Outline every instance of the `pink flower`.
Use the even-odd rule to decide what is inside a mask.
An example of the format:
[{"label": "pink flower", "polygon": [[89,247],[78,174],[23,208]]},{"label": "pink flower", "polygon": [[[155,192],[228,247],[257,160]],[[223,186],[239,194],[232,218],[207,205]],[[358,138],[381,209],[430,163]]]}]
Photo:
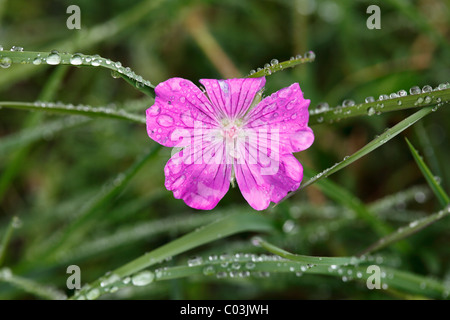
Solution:
[{"label": "pink flower", "polygon": [[221,80],[207,79],[199,80],[207,92],[202,91],[190,81],[179,78],[172,78],[159,84],[156,88],[155,104],[146,111],[148,136],[157,142],[167,147],[178,147],[164,168],[166,189],[173,191],[175,198],[184,200],[187,205],[197,209],[210,210],[222,199],[235,179],[245,199],[256,210],[266,209],[271,201],[277,203],[289,192],[298,189],[303,176],[303,168],[299,162],[292,154],[306,149],[313,143],[314,137],[312,130],[307,126],[309,100],[304,99],[298,82],[278,91],[260,101],[265,82],[263,78],[252,78]]}]

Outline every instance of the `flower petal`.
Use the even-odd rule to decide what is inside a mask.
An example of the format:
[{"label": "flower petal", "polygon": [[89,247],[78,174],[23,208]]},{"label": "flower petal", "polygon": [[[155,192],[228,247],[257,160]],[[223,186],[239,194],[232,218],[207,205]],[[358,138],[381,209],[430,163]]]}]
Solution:
[{"label": "flower petal", "polygon": [[314,140],[314,136],[312,131],[307,125],[309,117],[308,107],[311,101],[303,98],[303,94],[297,82],[288,87],[280,90],[265,98],[252,110],[245,116],[246,128],[250,128],[257,130],[264,128],[269,128],[272,133],[268,139],[273,140],[277,139],[280,149],[278,154],[285,154],[302,151],[310,147]]},{"label": "flower petal", "polygon": [[288,192],[297,190],[303,178],[303,168],[298,160],[291,154],[277,155],[277,160],[275,160],[273,155],[269,157],[268,153],[260,148],[256,145],[248,144],[240,144],[239,149],[239,156],[235,163],[236,179],[242,194],[249,204],[256,210],[263,210],[267,208],[271,201],[277,203],[286,196]]},{"label": "flower petal", "polygon": [[189,146],[173,156],[167,163],[164,170],[166,178],[165,185],[167,189],[173,191],[175,198],[184,200],[187,205],[195,209],[210,210],[214,208],[227,192],[229,188],[231,175],[231,164],[226,164],[224,144],[219,141],[214,143],[205,143],[205,147],[197,146]]},{"label": "flower petal", "polygon": [[156,96],[154,105],[146,110],[147,130],[149,137],[161,144],[167,147],[182,147],[192,143],[190,137],[194,136],[194,128],[200,128],[205,129],[214,128],[218,126],[213,106],[203,92],[190,81],[180,78],[172,78],[161,83],[155,88]]},{"label": "flower petal", "polygon": [[253,101],[258,91],[262,90],[265,84],[265,77],[259,78],[246,78],[222,80],[208,79],[203,79],[199,81],[204,85],[209,98],[212,104],[218,108],[222,117],[225,118],[233,119],[241,117],[247,112]]}]

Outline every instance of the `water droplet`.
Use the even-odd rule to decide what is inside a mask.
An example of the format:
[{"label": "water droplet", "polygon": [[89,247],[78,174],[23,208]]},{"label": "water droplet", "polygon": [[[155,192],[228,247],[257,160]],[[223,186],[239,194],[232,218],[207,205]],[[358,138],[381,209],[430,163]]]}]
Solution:
[{"label": "water droplet", "polygon": [[316,56],[314,52],[313,51],[310,51],[306,52],[304,56],[305,56],[305,58],[309,59],[314,60]]},{"label": "water droplet", "polygon": [[368,97],[366,97],[365,100],[366,103],[370,103],[375,102],[375,101],[374,97],[370,96]]},{"label": "water droplet", "polygon": [[250,270],[255,268],[256,264],[253,262],[247,262],[245,266],[246,268]]},{"label": "water droplet", "polygon": [[342,104],[343,107],[350,107],[355,105],[355,102],[353,100],[347,99],[343,101]]},{"label": "water droplet", "polygon": [[442,83],[438,85],[438,89],[441,90],[447,89],[450,88],[450,84],[448,82],[446,83]]},{"label": "water droplet", "polygon": [[385,94],[381,94],[383,95],[380,95],[378,100],[381,101],[389,99],[389,96]]},{"label": "water droplet", "polygon": [[53,65],[57,65],[61,62],[61,58],[58,52],[59,51],[53,50],[48,56],[46,59],[47,64]]},{"label": "water droplet", "polygon": [[371,107],[370,106],[367,110],[367,114],[370,116],[374,115],[376,111],[375,112],[375,108]]},{"label": "water droplet", "polygon": [[276,59],[272,59],[270,63],[272,65],[270,66],[275,66],[279,64],[279,61]]},{"label": "water droplet", "polygon": [[432,97],[428,96],[427,95],[424,99],[424,103],[427,104],[431,103],[432,99]]},{"label": "water droplet", "polygon": [[398,98],[398,94],[396,93],[392,93],[389,95],[390,99]]},{"label": "water droplet", "polygon": [[228,274],[225,272],[218,272],[216,275],[217,278],[220,279],[227,277]]},{"label": "water droplet", "polygon": [[158,124],[164,127],[169,127],[173,125],[174,121],[174,120],[171,116],[162,114],[156,120]]},{"label": "water droplet", "polygon": [[255,74],[256,72],[256,71],[252,69],[249,73],[251,75]]},{"label": "water droplet", "polygon": [[301,54],[297,54],[295,57],[296,60],[298,60],[302,59],[302,55]]},{"label": "water droplet", "polygon": [[232,269],[239,270],[240,268],[240,264],[237,262],[236,262],[232,264],[231,267]]},{"label": "water droplet", "polygon": [[422,89],[422,93],[428,93],[432,91],[432,87],[429,85],[425,85]]},{"label": "water droplet", "polygon": [[407,96],[407,92],[404,90],[399,90],[397,93],[398,96],[401,97]]},{"label": "water droplet", "polygon": [[70,57],[70,64],[75,65],[81,65],[82,63],[82,59],[81,55],[77,54],[75,54]]},{"label": "water droplet", "polygon": [[285,233],[289,233],[292,232],[295,227],[295,222],[292,220],[286,220],[285,223],[284,223],[282,228]]},{"label": "water droplet", "polygon": [[270,68],[270,64],[268,63],[267,62],[264,66],[264,68]]},{"label": "water droplet", "polygon": [[11,66],[12,62],[12,60],[8,57],[3,57],[1,58],[0,59],[0,67],[5,68],[7,68]]},{"label": "water droplet", "polygon": [[100,290],[98,289],[94,289],[90,290],[86,295],[86,298],[89,300],[93,300],[98,298],[100,295]]},{"label": "water droplet", "polygon": [[4,46],[0,45],[0,51],[3,51],[3,47]]},{"label": "water droplet", "polygon": [[412,86],[414,87],[411,87],[409,91],[411,95],[413,95],[421,93],[421,89],[417,86]]},{"label": "water droplet", "polygon": [[187,263],[189,267],[197,266],[202,264],[203,262],[203,261],[202,257],[198,256],[197,256],[190,258]]},{"label": "water droplet", "polygon": [[210,266],[205,267],[203,270],[203,274],[206,276],[207,276],[211,275],[215,273],[215,271],[214,267],[210,265]]},{"label": "water droplet", "polygon": [[441,183],[441,178],[438,176],[434,176],[435,183],[436,182],[439,186]]},{"label": "water droplet", "polygon": [[132,277],[131,281],[133,285],[138,286],[145,286],[149,284],[153,281],[155,277],[154,273],[153,273],[149,271],[143,271],[133,276]]},{"label": "water droplet", "polygon": [[39,57],[37,57],[33,60],[33,64],[36,65],[40,65],[42,61],[43,60]]},{"label": "water droplet", "polygon": [[260,247],[261,245],[261,240],[263,240],[259,237],[252,237],[251,242],[254,246]]},{"label": "water droplet", "polygon": [[16,46],[12,46],[10,50],[10,51],[23,52],[24,48],[23,50],[23,47]]}]

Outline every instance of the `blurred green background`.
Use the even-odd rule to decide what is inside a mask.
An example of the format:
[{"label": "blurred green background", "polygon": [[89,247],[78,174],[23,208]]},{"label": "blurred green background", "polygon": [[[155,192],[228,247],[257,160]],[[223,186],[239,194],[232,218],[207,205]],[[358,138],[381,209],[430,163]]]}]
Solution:
[{"label": "blurred green background", "polygon": [[[312,108],[322,102],[336,107],[346,98],[361,102],[368,96],[377,96],[416,86],[436,85],[449,81],[450,46],[449,41],[450,2],[434,0],[340,1],[318,0],[216,1],[164,0],[156,1],[0,1],[0,44],[6,50],[15,45],[31,51],[83,52],[119,61],[155,84],[175,76],[189,79],[196,83],[202,78],[226,78],[243,76],[275,58],[282,61],[312,49],[316,55],[315,62],[277,73],[267,78],[266,95],[298,81]],[[252,212],[237,188],[230,190],[214,211],[204,212],[192,210],[165,189],[163,168],[172,151],[164,147],[151,158],[121,193],[104,203],[78,227],[59,255],[53,255],[50,250],[77,219],[85,204],[99,195],[142,154],[155,144],[148,137],[144,126],[117,120],[97,119],[53,133],[49,131],[34,143],[9,143],[24,140],[20,133],[60,121],[64,116],[1,108],[0,116],[0,197],[0,235],[4,235],[13,216],[20,217],[20,227],[15,230],[3,264],[23,276],[65,291],[66,267],[73,263],[81,266],[83,283],[90,282],[107,272],[195,228],[214,220],[214,216],[239,211]],[[231,298],[240,299],[266,298],[279,299],[362,299],[403,297],[393,292],[367,290],[364,284],[324,276],[279,274],[263,279],[217,279],[213,277],[194,277],[121,291],[108,298],[209,299]],[[0,101],[60,101],[64,103],[118,107],[142,114],[154,102],[119,78],[115,79],[103,69],[56,66],[14,65],[7,69],[0,69]],[[274,210],[257,214],[272,215],[280,230],[271,237],[279,244],[299,254],[340,256],[356,254],[378,239],[377,235],[345,207],[331,200],[313,186],[297,194]],[[440,206],[426,187],[410,188],[426,184],[401,135],[329,179],[349,191],[363,203],[370,204],[392,194],[401,193],[378,215],[395,228],[437,210]],[[412,113],[407,110],[370,117],[360,117],[312,127],[316,138],[312,147],[296,156],[305,166],[321,172],[366,144],[374,137]],[[393,247],[383,251],[395,267],[450,282],[449,219],[407,239],[410,250],[399,252]],[[449,108],[442,108],[401,134],[412,141],[447,191],[449,180]],[[218,241],[168,261],[168,266],[184,263],[189,256],[256,251],[247,244],[252,234],[245,233]],[[68,30],[66,8],[74,3],[81,8],[81,30]],[[8,284],[0,283],[0,299],[29,299],[34,297]],[[381,29],[369,30],[366,26],[368,5],[377,4],[381,10]]]}]

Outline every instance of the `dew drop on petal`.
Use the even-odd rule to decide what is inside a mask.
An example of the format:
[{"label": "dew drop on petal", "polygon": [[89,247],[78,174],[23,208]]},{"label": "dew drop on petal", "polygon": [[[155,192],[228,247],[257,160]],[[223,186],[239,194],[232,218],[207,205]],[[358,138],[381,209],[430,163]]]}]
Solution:
[{"label": "dew drop on petal", "polygon": [[161,111],[161,109],[158,105],[154,105],[149,109],[148,113],[149,115],[154,116],[158,115]]},{"label": "dew drop on petal", "polygon": [[174,120],[171,116],[162,114],[156,120],[158,124],[164,127],[169,127],[173,125],[174,121]]}]

